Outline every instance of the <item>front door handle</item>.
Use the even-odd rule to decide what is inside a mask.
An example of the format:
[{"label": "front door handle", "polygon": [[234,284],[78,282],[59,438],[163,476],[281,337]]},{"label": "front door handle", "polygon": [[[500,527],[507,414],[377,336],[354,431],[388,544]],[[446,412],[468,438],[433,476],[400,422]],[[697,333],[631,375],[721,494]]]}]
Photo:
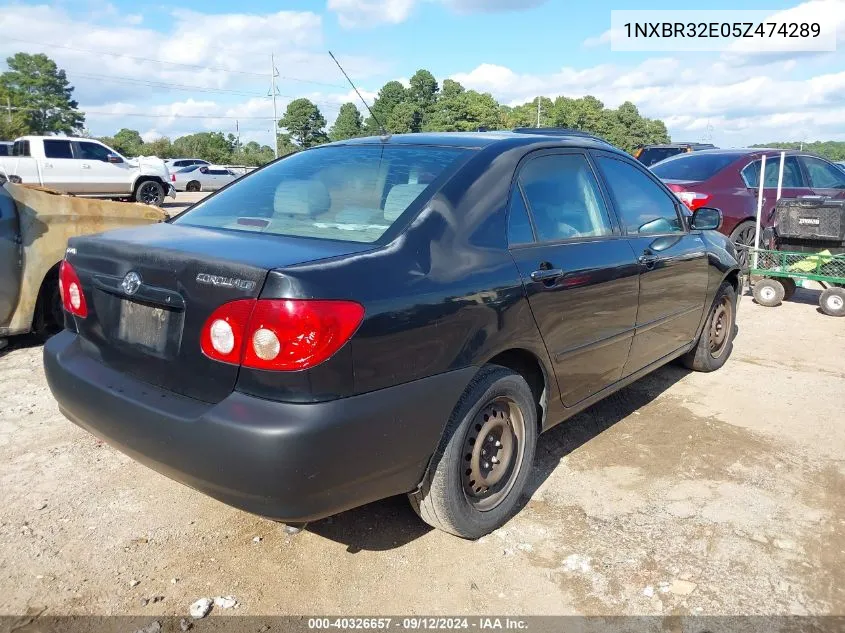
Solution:
[{"label": "front door handle", "polygon": [[89,169],[91,168],[89,164],[82,164],[82,169]]},{"label": "front door handle", "polygon": [[554,280],[564,275],[563,269],[550,268],[552,269],[542,269],[533,271],[530,275],[532,281],[537,282]]},{"label": "front door handle", "polygon": [[638,258],[638,262],[642,265],[649,269],[653,268],[656,263],[660,260],[659,256],[652,254],[643,254]]}]

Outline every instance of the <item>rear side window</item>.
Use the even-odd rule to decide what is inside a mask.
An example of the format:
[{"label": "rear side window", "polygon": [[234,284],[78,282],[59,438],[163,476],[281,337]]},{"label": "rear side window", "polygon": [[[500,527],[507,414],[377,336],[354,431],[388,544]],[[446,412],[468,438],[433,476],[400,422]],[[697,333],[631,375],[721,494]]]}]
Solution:
[{"label": "rear side window", "polygon": [[524,192],[533,216],[538,241],[550,241],[610,235],[612,231],[606,207],[600,193],[597,182],[585,157],[580,154],[548,155],[530,160],[520,172],[519,182]]},{"label": "rear side window", "polygon": [[643,150],[637,158],[645,165],[648,166],[652,165],[669,157],[682,153],[686,151],[684,148],[676,147],[674,148],[647,148]]},{"label": "rear side window", "polygon": [[6,144],[0,144],[0,155],[5,156],[9,156],[10,154],[10,146]]},{"label": "rear side window", "polygon": [[18,156],[30,156],[30,145],[28,140],[14,142],[13,148],[13,155]]},{"label": "rear side window", "polygon": [[47,158],[66,159],[71,159],[73,158],[70,141],[60,140],[44,140],[43,142],[45,155]]},{"label": "rear side window", "polygon": [[802,156],[801,158],[807,171],[811,188],[845,188],[845,173],[832,165],[820,159],[808,156]]},{"label": "rear side window", "polygon": [[628,234],[658,234],[680,232],[685,230],[678,215],[675,197],[671,196],[641,170],[620,160],[599,156],[597,160],[603,173],[617,210]]},{"label": "rear side window", "polygon": [[[805,187],[804,180],[798,162],[794,156],[788,156],[784,162],[783,187]],[[762,160],[758,160],[753,162],[744,168],[741,173],[742,177],[745,182],[747,187],[755,188],[759,186],[760,173]],[[779,165],[780,161],[779,157],[771,158],[767,158],[764,188],[776,188],[779,174]]]},{"label": "rear side window", "polygon": [[527,209],[525,205],[521,188],[517,185],[513,192],[509,209],[508,230],[508,241],[510,245],[533,243],[534,237]]},{"label": "rear side window", "polygon": [[174,222],[196,226],[255,231],[274,234],[360,242],[376,242],[407,208],[425,193],[431,183],[471,150],[429,146],[378,145],[329,146],[303,151],[254,172],[201,202]]},{"label": "rear side window", "polygon": [[703,152],[692,152],[672,157],[655,165],[650,169],[662,180],[702,181],[707,180],[739,158],[736,154],[710,154]]}]

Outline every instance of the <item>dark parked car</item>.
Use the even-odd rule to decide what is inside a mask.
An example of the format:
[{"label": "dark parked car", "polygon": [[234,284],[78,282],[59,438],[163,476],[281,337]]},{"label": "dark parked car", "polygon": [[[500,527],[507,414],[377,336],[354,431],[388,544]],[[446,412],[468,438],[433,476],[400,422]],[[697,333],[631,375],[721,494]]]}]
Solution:
[{"label": "dark parked car", "polygon": [[[719,208],[723,214],[722,232],[738,245],[754,246],[758,191],[762,156],[766,155],[766,165],[761,222],[762,227],[770,226],[777,199],[777,187],[781,149],[719,149],[702,151],[673,157],[653,166],[651,170],[671,188],[691,210],[704,206]],[[816,195],[845,199],[845,173],[832,163],[814,155],[786,150],[781,197],[788,198]],[[740,249],[739,256],[741,263],[747,262],[746,251]]]},{"label": "dark parked car", "polygon": [[633,158],[594,137],[545,130],[540,133],[419,134],[357,139],[303,151],[259,169],[207,198],[168,224],[72,239],[61,275],[67,329],[45,345],[44,362],[50,387],[66,417],[145,464],[229,504],[288,523],[308,522],[391,495],[408,494],[415,509],[427,523],[464,537],[479,537],[506,522],[528,479],[538,434],[676,357],[702,372],[720,368],[732,351],[739,276],[732,244],[716,231],[720,212],[701,208],[689,219],[674,194]]},{"label": "dark parked car", "polygon": [[667,158],[680,154],[707,149],[714,149],[715,145],[700,143],[669,143],[665,144],[659,144],[647,145],[639,147],[634,151],[634,157],[648,167]]}]

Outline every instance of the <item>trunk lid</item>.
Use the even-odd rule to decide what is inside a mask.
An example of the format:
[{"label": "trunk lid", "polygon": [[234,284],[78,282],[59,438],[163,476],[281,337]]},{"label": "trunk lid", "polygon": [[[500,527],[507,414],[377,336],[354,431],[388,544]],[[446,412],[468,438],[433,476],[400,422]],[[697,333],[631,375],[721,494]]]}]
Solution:
[{"label": "trunk lid", "polygon": [[155,385],[207,402],[218,402],[231,393],[237,380],[239,367],[211,360],[201,352],[200,334],[207,318],[220,305],[233,300],[259,297],[268,272],[273,269],[372,249],[370,244],[284,237],[168,224],[157,224],[70,239],[67,256],[80,278],[88,304],[89,313],[86,319],[75,319],[84,350],[104,364]]}]

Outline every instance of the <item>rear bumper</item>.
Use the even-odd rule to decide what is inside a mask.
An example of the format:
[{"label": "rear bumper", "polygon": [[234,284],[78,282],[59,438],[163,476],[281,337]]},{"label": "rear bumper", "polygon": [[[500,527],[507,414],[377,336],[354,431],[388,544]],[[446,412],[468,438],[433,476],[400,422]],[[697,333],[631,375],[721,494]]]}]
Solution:
[{"label": "rear bumper", "polygon": [[175,187],[171,184],[167,184],[166,187],[166,195],[170,197],[175,198],[176,196],[176,191]]},{"label": "rear bumper", "polygon": [[113,370],[81,352],[77,335],[67,330],[49,340],[44,348],[44,364],[48,383],[64,416],[129,456],[163,474],[233,506],[274,519],[291,522],[313,521],[372,501],[413,490],[420,481],[455,404],[477,369],[472,367],[341,400],[308,404],[278,403],[234,392],[218,404],[208,404],[159,388]]}]

